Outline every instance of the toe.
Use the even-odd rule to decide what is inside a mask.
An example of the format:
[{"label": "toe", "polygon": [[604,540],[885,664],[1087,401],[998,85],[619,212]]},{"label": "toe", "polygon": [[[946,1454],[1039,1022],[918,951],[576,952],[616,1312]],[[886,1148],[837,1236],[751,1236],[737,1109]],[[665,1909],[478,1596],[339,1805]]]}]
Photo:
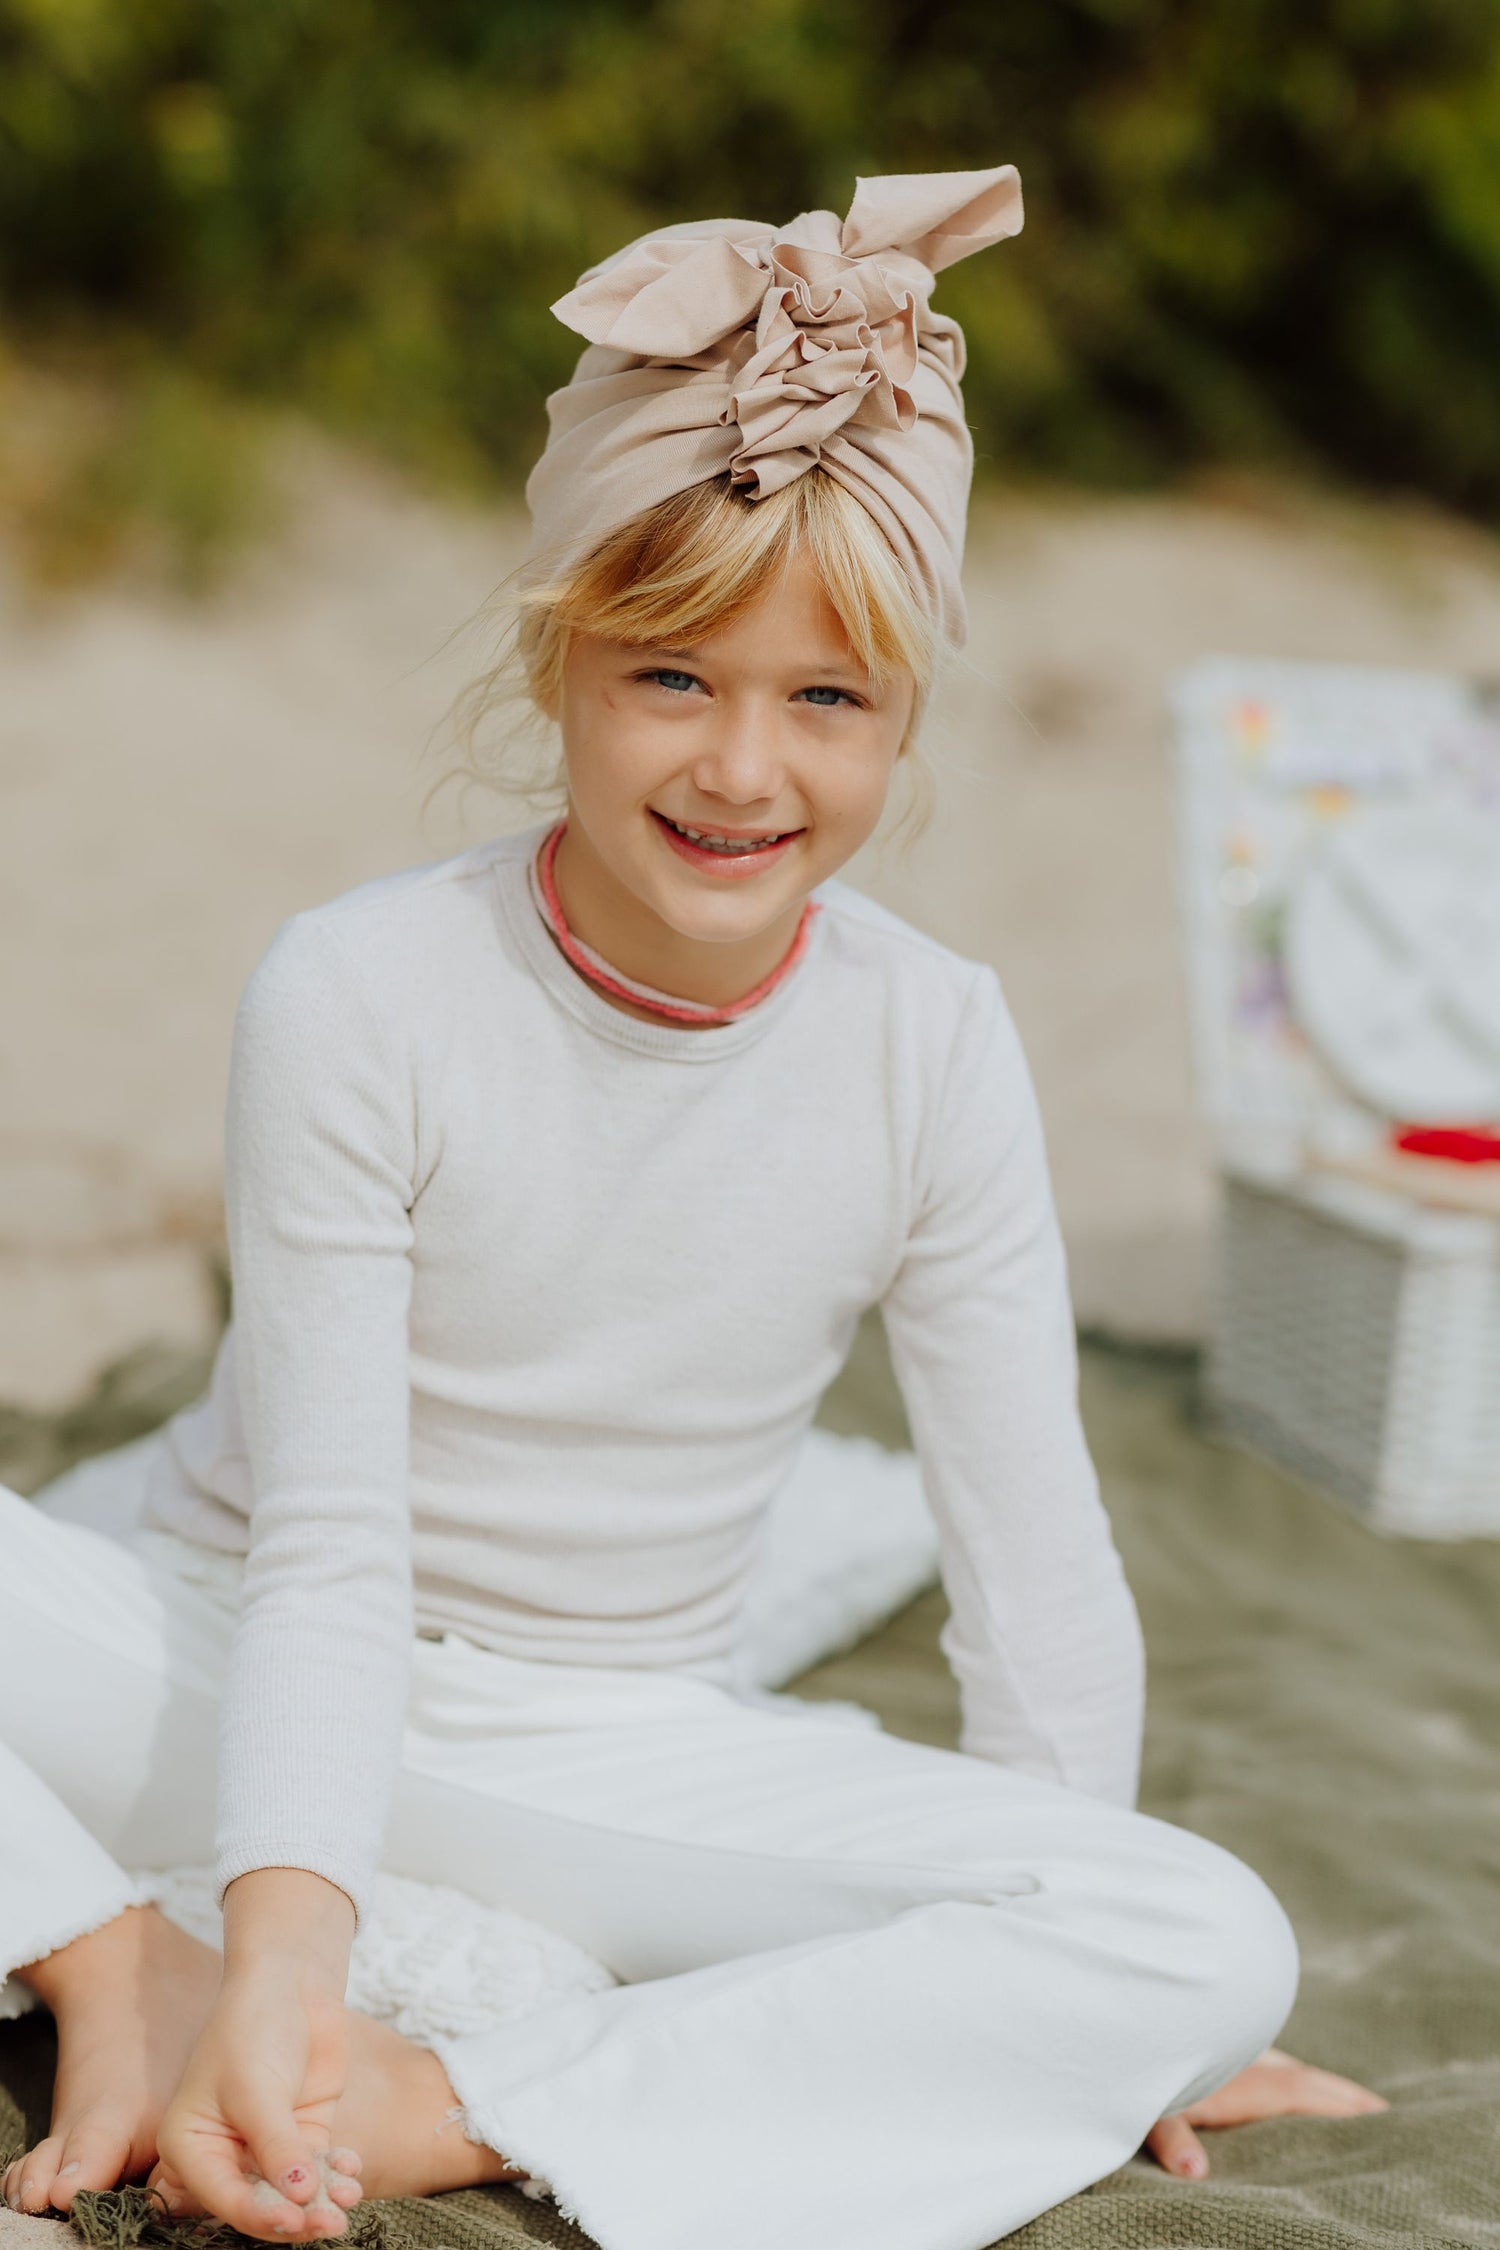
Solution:
[{"label": "toe", "polygon": [[49,2198],[61,2155],[62,2143],[57,2137],[50,2137],[40,2142],[13,2167],[8,2186],[8,2200],[12,2209],[37,2216],[49,2209]]},{"label": "toe", "polygon": [[65,2212],[70,2210],[74,2198],[81,2189],[108,2189],[120,2184],[132,2154],[129,2133],[100,2124],[82,2125],[69,2133],[64,2140],[52,2190],[52,2207]]}]

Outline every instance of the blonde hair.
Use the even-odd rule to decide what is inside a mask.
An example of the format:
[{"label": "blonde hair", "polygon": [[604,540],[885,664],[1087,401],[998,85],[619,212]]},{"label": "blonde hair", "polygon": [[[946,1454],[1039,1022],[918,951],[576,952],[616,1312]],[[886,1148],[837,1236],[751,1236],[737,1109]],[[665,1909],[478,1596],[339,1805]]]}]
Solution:
[{"label": "blonde hair", "polygon": [[[570,636],[578,632],[630,644],[695,643],[729,627],[766,594],[796,558],[806,558],[816,573],[858,660],[877,683],[908,673],[916,683],[912,712],[900,750],[901,765],[912,775],[913,796],[902,822],[919,809],[918,835],[932,814],[932,776],[915,747],[916,728],[933,687],[940,642],[894,552],[862,503],[822,470],[814,468],[764,499],[750,501],[725,475],[693,486],[633,518],[569,565],[534,561],[517,575],[502,655],[460,694],[452,708],[468,774],[554,813],[564,809],[567,791],[554,742],[546,764],[525,769],[515,755],[516,737],[549,729],[559,701]],[[494,711],[530,704],[530,718],[508,728],[498,761],[479,747],[479,731]]]}]

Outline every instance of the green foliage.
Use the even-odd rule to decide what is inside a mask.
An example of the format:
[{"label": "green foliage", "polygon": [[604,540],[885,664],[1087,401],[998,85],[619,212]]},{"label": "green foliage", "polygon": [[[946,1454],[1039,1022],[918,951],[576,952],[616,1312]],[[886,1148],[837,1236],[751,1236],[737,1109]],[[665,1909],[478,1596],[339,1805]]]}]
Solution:
[{"label": "green foliage", "polygon": [[651,224],[711,212],[779,219],[813,203],[845,208],[857,173],[1018,162],[1029,207],[1025,234],[943,277],[939,300],[970,332],[969,404],[982,459],[1006,471],[1135,485],[1221,459],[1311,468],[1426,492],[1484,515],[1500,509],[1500,0],[794,0],[0,0],[0,321],[15,353],[191,409],[199,438],[172,441],[173,412],[133,406],[124,418],[153,467],[135,473],[169,519],[184,510],[207,548],[243,515],[245,478],[218,500],[196,490],[249,442],[213,442],[211,399],[302,409],[454,487],[484,490],[522,471],[540,445],[545,391],[566,377],[577,344],[546,309],[587,263]]}]

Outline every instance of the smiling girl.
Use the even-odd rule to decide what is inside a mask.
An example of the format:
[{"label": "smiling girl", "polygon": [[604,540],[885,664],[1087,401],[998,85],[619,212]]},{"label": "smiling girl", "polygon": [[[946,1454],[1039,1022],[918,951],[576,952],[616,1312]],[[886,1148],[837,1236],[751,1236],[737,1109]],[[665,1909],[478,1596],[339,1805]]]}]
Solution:
[{"label": "smiling girl", "polygon": [[[0,1853],[0,1961],[58,2017],[60,2064],[52,2133],[6,2176],[10,2201],[36,2211],[149,2167],[168,2204],[279,2241],[342,2233],[357,2199],[529,2176],[612,2250],[759,2250],[768,2172],[783,2250],[978,2250],[1150,2145],[1190,2169],[1200,2120],[1377,2102],[1264,2050],[1292,2004],[1297,1956],[1285,1914],[1259,1878],[1222,1848],[1134,1810],[1143,1694],[1140,1633],[1078,1421],[1073,1326],[1035,1099],[998,980],[837,879],[878,824],[944,648],[963,638],[960,554],[972,451],[961,410],[962,337],[927,305],[935,270],[1020,226],[1018,182],[1006,168],[861,183],[849,216],[664,229],[595,271],[556,309],[589,339],[528,492],[537,531],[518,632],[530,693],[561,734],[564,816],[375,882],[287,922],[250,979],[236,1021],[226,1143],[234,1311],[206,1398],[175,1421],[142,1520],[107,1535],[4,1499],[6,1843]],[[939,1534],[964,1732],[954,1754],[736,1692],[736,1622],[766,1511],[867,1307],[881,1306]],[[350,1942],[380,1867],[535,1915],[603,1959],[622,1983],[493,2030],[420,2047],[343,2006]],[[224,1961],[140,1903],[122,1870],[217,1855]]]}]

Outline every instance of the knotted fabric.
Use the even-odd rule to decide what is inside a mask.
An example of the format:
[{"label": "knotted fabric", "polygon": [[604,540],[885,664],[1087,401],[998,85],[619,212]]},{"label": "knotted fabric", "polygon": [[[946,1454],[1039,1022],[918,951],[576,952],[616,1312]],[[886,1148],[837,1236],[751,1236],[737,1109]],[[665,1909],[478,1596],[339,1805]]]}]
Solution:
[{"label": "knotted fabric", "polygon": [[929,309],[937,271],[1021,229],[1023,201],[1014,165],[983,170],[860,179],[847,216],[808,211],[783,227],[732,219],[688,222],[647,233],[592,269],[551,310],[588,341],[569,383],[548,398],[550,439],[527,484],[535,556],[566,565],[645,509],[725,472],[752,499],[764,498],[818,465],[864,503],[902,563],[925,611],[952,645],[966,637],[960,570],[973,451],[960,391],[966,348],[958,323]]}]

